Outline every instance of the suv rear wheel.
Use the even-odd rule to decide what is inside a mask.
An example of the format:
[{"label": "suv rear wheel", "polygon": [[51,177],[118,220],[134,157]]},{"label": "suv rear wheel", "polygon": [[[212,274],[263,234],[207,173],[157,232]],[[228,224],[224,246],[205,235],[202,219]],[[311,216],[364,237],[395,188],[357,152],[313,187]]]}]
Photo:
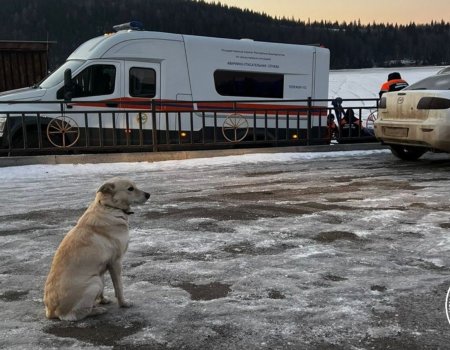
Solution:
[{"label": "suv rear wheel", "polygon": [[410,161],[414,161],[419,159],[427,150],[423,148],[419,147],[410,146],[396,145],[390,145],[391,151],[393,155],[400,159]]}]

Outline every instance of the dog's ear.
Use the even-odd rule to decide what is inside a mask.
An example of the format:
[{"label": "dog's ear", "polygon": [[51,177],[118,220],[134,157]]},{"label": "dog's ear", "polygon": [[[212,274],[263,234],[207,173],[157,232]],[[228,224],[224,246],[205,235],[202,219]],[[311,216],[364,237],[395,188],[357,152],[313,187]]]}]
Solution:
[{"label": "dog's ear", "polygon": [[112,183],[104,183],[97,191],[97,193],[109,194],[113,194],[114,193],[115,185]]}]

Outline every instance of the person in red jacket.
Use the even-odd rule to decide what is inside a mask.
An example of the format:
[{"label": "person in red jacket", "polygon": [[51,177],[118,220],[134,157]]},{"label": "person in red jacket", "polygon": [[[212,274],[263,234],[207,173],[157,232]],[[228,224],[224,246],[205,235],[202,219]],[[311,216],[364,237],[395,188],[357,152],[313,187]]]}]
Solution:
[{"label": "person in red jacket", "polygon": [[406,81],[402,79],[400,73],[396,72],[395,72],[388,74],[388,81],[382,84],[379,94],[380,99],[383,94],[383,93],[393,91],[398,91],[403,89],[409,85]]}]

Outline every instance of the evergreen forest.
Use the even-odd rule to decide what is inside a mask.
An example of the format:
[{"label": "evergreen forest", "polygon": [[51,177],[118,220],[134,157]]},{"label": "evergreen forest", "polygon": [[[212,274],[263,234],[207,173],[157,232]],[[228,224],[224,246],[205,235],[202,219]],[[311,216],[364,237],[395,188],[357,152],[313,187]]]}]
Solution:
[{"label": "evergreen forest", "polygon": [[[47,41],[56,42],[50,45],[50,69],[63,63],[67,56],[82,43],[89,39],[112,31],[113,25],[134,20],[140,20],[147,30],[186,34],[222,37],[227,38],[249,38],[260,41],[321,45],[331,50],[331,69],[361,68],[412,65],[445,65],[450,63],[450,24],[439,21],[423,25],[412,23],[404,25],[376,23],[363,25],[357,21],[349,23],[343,22],[309,21],[284,18],[273,18],[268,15],[226,6],[218,2],[212,4],[197,0],[11,0],[2,0],[2,9],[0,13],[0,40]],[[308,13],[304,13],[303,17],[308,19]]]}]

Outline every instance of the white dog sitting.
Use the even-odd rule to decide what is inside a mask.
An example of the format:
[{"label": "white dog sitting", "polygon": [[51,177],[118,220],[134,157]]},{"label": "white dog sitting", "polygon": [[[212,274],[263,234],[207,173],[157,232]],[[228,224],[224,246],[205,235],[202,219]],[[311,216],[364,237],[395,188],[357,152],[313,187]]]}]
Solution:
[{"label": "white dog sitting", "polygon": [[130,213],[130,204],[143,204],[149,199],[150,194],[136,188],[135,184],[131,180],[120,178],[114,178],[103,184],[97,192],[95,200],[78,221],[77,225],[65,236],[55,254],[45,286],[44,295],[44,300],[47,318],[58,318],[62,320],[76,321],[88,316],[98,315],[107,312],[106,308],[97,305],[110,303],[103,295],[104,283],[104,275],[106,271],[110,273],[119,307],[127,307],[132,306],[124,300],[122,280],[122,258],[127,249],[129,240],[128,217]]}]

